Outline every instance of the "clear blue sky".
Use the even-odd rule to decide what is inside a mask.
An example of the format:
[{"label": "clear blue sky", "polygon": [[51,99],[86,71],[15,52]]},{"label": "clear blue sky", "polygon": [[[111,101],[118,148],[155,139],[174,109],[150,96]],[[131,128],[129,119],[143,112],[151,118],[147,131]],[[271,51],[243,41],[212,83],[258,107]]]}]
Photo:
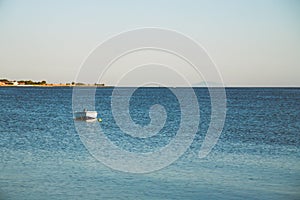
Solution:
[{"label": "clear blue sky", "polygon": [[129,1],[68,1],[0,0],[0,78],[17,79],[47,80],[49,82],[70,82],[74,80],[81,64],[93,48],[106,39],[120,32],[141,27],[160,27],[176,30],[191,37],[204,46],[219,68],[226,85],[231,86],[300,86],[300,1],[294,0],[288,0],[220,1],[177,1],[173,0],[167,1],[159,0],[149,1],[143,0]]}]

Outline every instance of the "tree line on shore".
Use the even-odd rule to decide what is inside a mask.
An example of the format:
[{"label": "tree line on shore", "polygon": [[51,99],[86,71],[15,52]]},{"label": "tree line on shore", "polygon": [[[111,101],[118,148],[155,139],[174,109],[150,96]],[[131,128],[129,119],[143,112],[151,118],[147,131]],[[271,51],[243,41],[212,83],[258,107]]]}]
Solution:
[{"label": "tree line on shore", "polygon": [[0,79],[0,83],[1,82],[7,85],[13,85],[15,83],[27,85],[45,85],[48,83],[45,80],[39,81],[26,80],[14,81],[16,80],[12,81],[7,79]]},{"label": "tree line on shore", "polygon": [[[48,83],[44,80],[40,81],[24,80],[18,80],[20,81],[13,80],[13,81],[6,79],[2,79],[4,78],[0,79],[0,85],[47,85],[58,85],[75,86],[79,86],[92,85],[78,82],[80,83],[70,82],[72,83],[67,83],[63,84],[63,83],[58,84],[54,84]],[[104,84],[100,84],[96,83],[93,85],[98,86],[104,86]]]}]

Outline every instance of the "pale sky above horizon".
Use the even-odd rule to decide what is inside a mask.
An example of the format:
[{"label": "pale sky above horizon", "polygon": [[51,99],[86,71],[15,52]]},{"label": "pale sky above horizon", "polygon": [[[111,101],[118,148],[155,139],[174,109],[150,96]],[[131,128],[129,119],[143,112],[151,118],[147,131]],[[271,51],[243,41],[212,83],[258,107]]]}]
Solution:
[{"label": "pale sky above horizon", "polygon": [[[81,65],[93,49],[99,44],[114,35],[129,30],[144,27],[158,27],[170,29],[180,32],[192,38],[204,47],[218,67],[226,86],[300,86],[300,1],[294,0],[285,0],[223,1],[219,0],[207,1],[190,0],[184,1],[172,1],[160,0],[148,1],[144,0],[112,1],[47,1],[29,0],[25,1],[9,0],[0,0],[0,78],[5,78],[13,80],[45,80],[49,82],[65,83],[74,81]],[[194,84],[198,80],[192,80]],[[115,67],[116,73],[119,68]]]}]

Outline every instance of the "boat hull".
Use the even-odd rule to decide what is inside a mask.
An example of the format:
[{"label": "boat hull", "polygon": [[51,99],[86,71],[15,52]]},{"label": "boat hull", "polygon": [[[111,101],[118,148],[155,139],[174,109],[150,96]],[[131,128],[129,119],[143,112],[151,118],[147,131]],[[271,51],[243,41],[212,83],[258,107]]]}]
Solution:
[{"label": "boat hull", "polygon": [[75,119],[78,120],[88,120],[97,119],[97,112],[95,111],[84,111],[82,112],[75,112],[74,115]]}]

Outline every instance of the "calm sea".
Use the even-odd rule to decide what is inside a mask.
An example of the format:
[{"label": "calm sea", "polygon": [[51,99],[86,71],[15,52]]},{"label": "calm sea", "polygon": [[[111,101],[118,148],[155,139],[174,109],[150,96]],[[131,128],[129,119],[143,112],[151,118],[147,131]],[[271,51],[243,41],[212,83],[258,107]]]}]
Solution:
[{"label": "calm sea", "polygon": [[[143,174],[135,174],[122,172],[111,169],[94,158],[84,146],[75,128],[72,107],[72,88],[6,87],[0,87],[0,199],[120,199],[282,199],[300,199],[300,89],[294,88],[227,88],[227,114],[224,128],[218,142],[211,152],[207,157],[200,159],[198,154],[210,121],[211,107],[208,89],[194,88],[198,98],[200,110],[200,122],[197,133],[193,142],[184,154],[176,161],[167,167],[155,172]],[[168,115],[164,128],[156,135],[148,139],[137,139],[123,133],[114,120],[111,110],[111,97],[113,88],[98,88],[96,94],[96,109],[103,121],[90,123],[98,123],[112,142],[127,151],[138,152],[148,152],[166,145],[175,135],[180,123],[180,105],[175,96],[167,88],[140,88],[132,95],[130,103],[130,113],[133,120],[142,126],[146,125],[150,122],[149,109],[151,105],[160,104],[164,106]]]}]

